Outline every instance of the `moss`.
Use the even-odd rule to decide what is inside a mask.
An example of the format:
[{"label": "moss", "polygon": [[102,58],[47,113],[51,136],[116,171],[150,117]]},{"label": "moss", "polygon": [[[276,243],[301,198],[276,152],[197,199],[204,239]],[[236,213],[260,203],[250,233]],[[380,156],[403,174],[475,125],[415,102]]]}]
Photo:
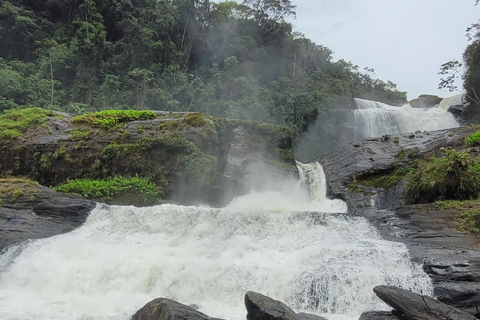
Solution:
[{"label": "moss", "polygon": [[184,123],[189,126],[196,127],[203,127],[210,124],[210,123],[211,122],[204,118],[208,116],[201,113],[195,112],[191,112],[193,113],[189,113],[184,117],[183,122]]},{"label": "moss", "polygon": [[163,191],[147,178],[117,176],[105,180],[91,179],[81,179],[67,180],[67,183],[54,187],[53,189],[60,192],[73,193],[78,194],[92,200],[112,202],[118,204],[150,205],[156,202],[158,198],[163,195]]},{"label": "moss", "polygon": [[161,123],[157,129],[157,131],[166,131],[173,132],[177,131],[181,128],[182,122],[179,120],[171,120]]},{"label": "moss", "polygon": [[12,193],[11,200],[13,204],[18,198],[24,194],[23,190],[19,189],[15,189]]},{"label": "moss", "polygon": [[69,139],[73,141],[86,140],[91,137],[94,133],[92,130],[84,128],[78,128],[80,129],[73,130],[68,133],[70,133],[72,137]]},{"label": "moss", "polygon": [[32,124],[41,124],[48,120],[48,117],[54,115],[51,111],[44,110],[40,108],[25,108],[27,109],[22,109],[7,111],[0,115],[0,139],[11,139],[23,135]]},{"label": "moss", "polygon": [[139,120],[150,120],[155,119],[157,115],[155,112],[149,111],[123,110],[106,110],[99,112],[86,114],[72,118],[71,122],[73,123],[88,124],[95,127],[99,127],[104,129],[109,130],[117,128],[120,124],[132,121]]},{"label": "moss", "polygon": [[392,187],[398,184],[401,180],[405,178],[416,169],[411,166],[407,166],[403,167],[396,168],[392,170],[380,172],[366,172],[355,175],[349,185],[349,189],[353,190],[359,185],[380,188],[387,188]]},{"label": "moss", "polygon": [[395,156],[395,158],[400,159],[401,159],[405,158],[406,154],[406,152],[404,148],[401,148]]}]

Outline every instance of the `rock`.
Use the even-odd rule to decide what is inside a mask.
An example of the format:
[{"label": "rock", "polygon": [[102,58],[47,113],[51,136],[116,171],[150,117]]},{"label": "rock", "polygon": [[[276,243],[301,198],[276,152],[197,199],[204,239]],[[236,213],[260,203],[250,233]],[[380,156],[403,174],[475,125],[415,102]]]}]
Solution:
[{"label": "rock", "polygon": [[314,314],[304,313],[297,313],[296,315],[298,319],[299,320],[328,320],[328,319]]},{"label": "rock", "polygon": [[248,291],[245,295],[245,303],[247,311],[247,320],[298,320],[297,316],[293,310],[287,306],[282,302],[252,291]]},{"label": "rock", "polygon": [[423,94],[417,98],[410,101],[409,102],[410,106],[414,108],[430,108],[434,106],[439,104],[443,99],[435,95],[431,95]]},{"label": "rock", "polygon": [[252,121],[222,120],[198,113],[175,113],[156,111],[156,119],[131,121],[107,129],[87,123],[72,122],[72,117],[66,114],[54,114],[43,119],[41,125],[32,123],[22,135],[11,139],[0,139],[0,176],[25,176],[43,185],[54,186],[64,183],[68,179],[90,178],[95,179],[104,179],[117,175],[147,177],[165,192],[164,199],[186,204],[200,202],[220,206],[226,204],[235,196],[247,193],[256,186],[256,182],[298,176],[292,149],[292,142],[288,128]]},{"label": "rock", "polygon": [[369,311],[367,312],[363,312],[360,317],[359,320],[401,320],[400,318],[395,315],[391,312],[383,311]]},{"label": "rock", "polygon": [[158,298],[149,302],[132,316],[131,320],[203,320],[214,319],[202,313],[187,305],[182,304],[173,300],[168,299],[164,298]]},{"label": "rock", "polygon": [[374,291],[379,298],[399,312],[403,317],[408,319],[425,320],[451,319],[460,320],[476,320],[477,318],[456,308],[449,306],[430,297],[417,294],[410,291],[391,286],[382,285],[374,287]]},{"label": "rock", "polygon": [[10,245],[15,244],[28,239],[36,239],[53,236],[59,234],[69,232],[84,223],[90,211],[95,207],[95,203],[76,195],[59,193],[31,181],[19,179],[0,179],[0,235],[0,251]]}]

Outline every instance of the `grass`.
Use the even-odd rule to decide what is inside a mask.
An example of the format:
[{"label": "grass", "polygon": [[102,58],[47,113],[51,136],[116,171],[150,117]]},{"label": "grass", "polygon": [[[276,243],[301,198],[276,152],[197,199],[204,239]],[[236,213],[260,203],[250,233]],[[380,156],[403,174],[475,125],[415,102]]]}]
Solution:
[{"label": "grass", "polygon": [[95,127],[99,127],[104,129],[109,130],[113,129],[124,123],[137,120],[150,120],[154,119],[158,116],[155,112],[149,111],[123,110],[105,110],[103,111],[86,114],[72,118],[71,122],[74,123],[84,124],[88,124]]},{"label": "grass", "polygon": [[113,202],[117,204],[128,204],[147,205],[155,203],[157,199],[163,195],[163,191],[147,178],[115,176],[106,180],[84,179],[75,179],[73,180],[67,179],[67,183],[53,187],[53,189],[59,192],[71,193],[78,194],[86,198],[99,201]]},{"label": "grass", "polygon": [[357,186],[360,185],[379,188],[387,188],[392,187],[396,185],[403,179],[413,172],[415,168],[411,166],[403,167],[396,168],[392,171],[387,172],[381,172],[374,174],[370,175],[364,174],[357,177],[349,185],[350,189],[356,189]]},{"label": "grass", "polygon": [[24,108],[26,109],[9,110],[2,114],[0,114],[0,139],[12,139],[23,135],[32,124],[41,124],[47,120],[49,116],[53,116],[53,113],[50,111],[44,110],[40,108]]}]

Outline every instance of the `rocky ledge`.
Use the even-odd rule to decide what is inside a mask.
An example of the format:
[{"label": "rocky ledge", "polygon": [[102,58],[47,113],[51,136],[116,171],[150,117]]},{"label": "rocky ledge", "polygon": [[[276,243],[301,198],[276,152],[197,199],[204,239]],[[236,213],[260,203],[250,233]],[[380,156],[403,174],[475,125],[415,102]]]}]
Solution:
[{"label": "rocky ledge", "polygon": [[23,179],[0,179],[0,235],[0,251],[10,245],[15,244],[27,239],[34,239],[43,238],[71,231],[82,224],[86,219],[90,211],[95,207],[95,203],[76,195],[60,193],[54,191],[37,183]]},{"label": "rocky ledge", "polygon": [[347,203],[351,212],[365,217],[375,224],[386,239],[402,242],[409,248],[413,261],[422,265],[433,281],[435,298],[471,314],[476,314],[480,305],[480,258],[479,239],[473,235],[459,231],[458,211],[441,208],[433,203],[405,205],[406,193],[406,180],[402,179],[397,183],[389,187],[373,187],[364,185],[356,179],[387,174],[411,160],[437,155],[442,155],[441,148],[449,147],[461,150],[464,146],[465,137],[477,131],[478,127],[471,126],[444,130],[391,136],[387,135],[380,138],[355,142],[339,149],[335,152],[318,159],[324,168],[331,195],[344,199]]}]

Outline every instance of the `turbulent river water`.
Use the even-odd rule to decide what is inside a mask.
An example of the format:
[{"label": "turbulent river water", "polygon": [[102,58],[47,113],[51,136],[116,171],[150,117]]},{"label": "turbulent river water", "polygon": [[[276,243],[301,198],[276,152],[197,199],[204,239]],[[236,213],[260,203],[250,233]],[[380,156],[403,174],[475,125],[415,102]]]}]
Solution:
[{"label": "turbulent river water", "polygon": [[363,218],[348,215],[345,203],[325,197],[325,180],[321,166],[317,163],[308,165],[298,164],[302,177],[300,183],[277,184],[276,191],[254,193],[234,199],[228,206],[221,209],[198,206],[162,205],[143,208],[98,204],[82,227],[70,233],[36,241],[29,241],[7,249],[0,257],[0,319],[128,319],[135,311],[154,298],[165,297],[187,304],[195,304],[203,312],[211,316],[229,319],[245,319],[244,295],[247,290],[253,290],[284,302],[298,312],[303,311],[323,315],[330,319],[357,319],[362,311],[387,308],[372,292],[374,286],[382,284],[394,285],[431,295],[432,289],[430,280],[419,267],[411,263],[407,248],[402,244],[383,240],[375,228]]}]

